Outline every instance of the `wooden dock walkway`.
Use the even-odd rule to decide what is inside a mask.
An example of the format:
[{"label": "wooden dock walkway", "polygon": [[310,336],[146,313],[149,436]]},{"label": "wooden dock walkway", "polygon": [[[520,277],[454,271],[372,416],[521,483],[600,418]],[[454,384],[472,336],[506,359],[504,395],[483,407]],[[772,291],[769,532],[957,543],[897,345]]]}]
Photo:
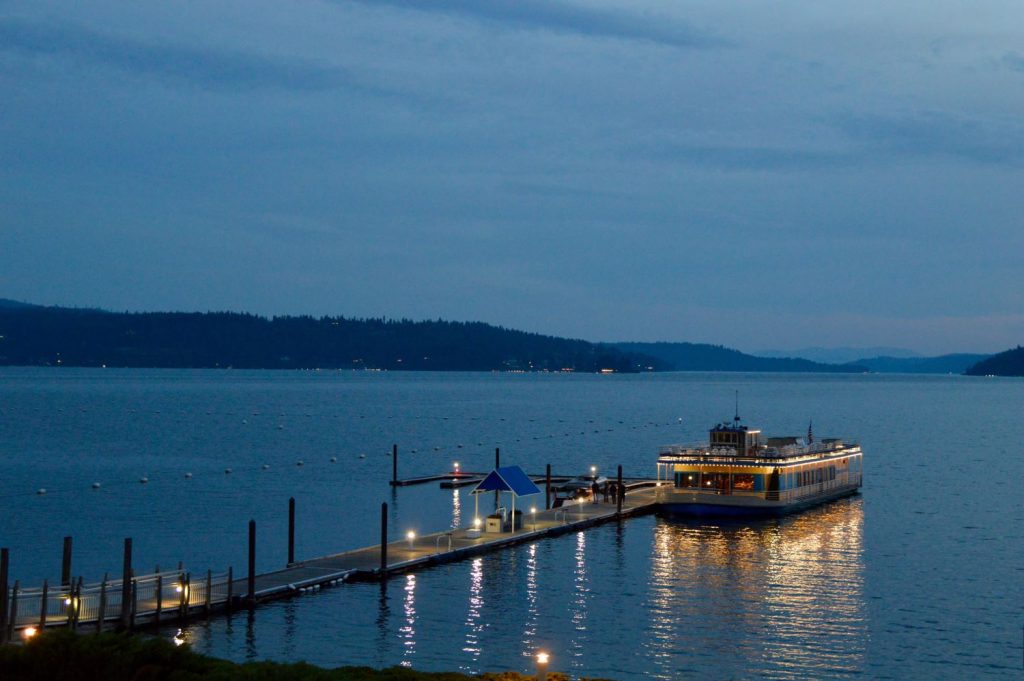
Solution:
[{"label": "wooden dock walkway", "polygon": [[[577,531],[612,520],[653,512],[658,498],[654,480],[626,483],[627,492],[620,514],[616,502],[573,502],[558,508],[522,514],[522,527],[513,531],[474,534],[469,527],[391,541],[386,545],[386,561],[383,568],[380,544],[293,563],[282,569],[253,576],[253,598],[249,598],[249,575],[239,578],[237,573],[193,575],[179,571],[133,578],[126,590],[121,579],[86,586],[81,583],[40,589],[20,589],[16,581],[0,622],[0,641],[43,626],[68,626],[74,628],[141,627],[178,622],[291,596],[348,581],[386,579],[388,574],[452,562],[527,542]],[[122,594],[129,594],[130,601],[122,599]]]}]

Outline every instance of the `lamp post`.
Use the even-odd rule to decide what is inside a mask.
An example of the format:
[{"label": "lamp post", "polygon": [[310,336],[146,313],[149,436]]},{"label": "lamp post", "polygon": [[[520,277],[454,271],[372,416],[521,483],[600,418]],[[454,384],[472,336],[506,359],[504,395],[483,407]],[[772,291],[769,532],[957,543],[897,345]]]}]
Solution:
[{"label": "lamp post", "polygon": [[549,655],[545,652],[539,652],[536,657],[537,677],[537,681],[547,681],[547,672],[549,659]]},{"label": "lamp post", "polygon": [[536,530],[536,513],[537,509],[534,505],[530,510],[532,519],[533,529],[535,532]]}]

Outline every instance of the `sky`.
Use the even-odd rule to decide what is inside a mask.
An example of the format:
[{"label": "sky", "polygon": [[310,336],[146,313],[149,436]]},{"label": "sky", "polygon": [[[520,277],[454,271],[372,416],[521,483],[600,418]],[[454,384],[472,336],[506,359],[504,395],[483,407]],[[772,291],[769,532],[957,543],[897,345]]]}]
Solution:
[{"label": "sky", "polygon": [[1024,9],[1019,0],[787,1],[381,0],[189,2],[0,2],[0,299],[117,310],[232,310],[259,313],[468,320],[592,341],[705,341],[742,349],[886,345],[929,354],[1000,351],[1024,342]]}]

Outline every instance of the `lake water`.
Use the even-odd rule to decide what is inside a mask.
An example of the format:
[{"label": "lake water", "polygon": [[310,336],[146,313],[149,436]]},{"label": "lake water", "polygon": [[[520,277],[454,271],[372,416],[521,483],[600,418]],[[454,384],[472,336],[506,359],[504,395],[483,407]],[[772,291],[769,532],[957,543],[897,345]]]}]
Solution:
[{"label": "lake water", "polygon": [[1024,462],[1021,432],[1024,380],[955,377],[744,374],[571,375],[103,370],[0,368],[0,546],[10,547],[12,577],[30,585],[59,577],[62,537],[74,536],[74,572],[96,582],[104,572],[119,574],[123,537],[133,537],[136,568],[184,565],[195,573],[245,567],[247,520],[257,520],[259,570],[282,567],[286,559],[287,499],[296,497],[299,560],[377,542],[380,502],[388,502],[393,537],[410,529],[424,533],[468,522],[474,512],[468,491],[439,490],[435,484],[392,490],[390,447],[399,444],[400,477],[442,472],[457,459],[464,470],[488,470],[500,446],[503,460],[537,473],[549,462],[557,473],[578,474],[593,465],[610,474],[619,463],[628,475],[653,475],[657,445],[703,440],[710,425],[732,416],[735,390],[746,422],[770,434],[803,434],[812,418],[815,435],[859,439],[866,453],[863,494],[780,520],[721,523],[638,518],[394,578],[388,585],[348,584],[196,625],[185,632],[197,650],[233,660],[268,659],[321,664],[409,665],[422,670],[532,670],[531,656],[540,648],[552,653],[552,670],[615,678],[1020,678],[1024,664]]}]

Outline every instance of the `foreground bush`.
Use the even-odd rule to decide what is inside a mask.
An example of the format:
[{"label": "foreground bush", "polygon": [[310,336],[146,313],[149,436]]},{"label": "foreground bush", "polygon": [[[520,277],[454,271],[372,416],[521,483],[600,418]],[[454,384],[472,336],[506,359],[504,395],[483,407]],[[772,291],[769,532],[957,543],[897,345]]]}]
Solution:
[{"label": "foreground bush", "polygon": [[[329,670],[303,663],[282,664],[271,662],[255,662],[239,664],[195,653],[186,646],[178,647],[164,640],[110,633],[98,635],[77,635],[64,629],[42,633],[24,646],[0,646],[0,678],[4,681],[357,681],[525,681],[535,678],[512,672],[489,673],[476,677],[454,672],[432,673],[397,667],[380,670],[364,667],[343,667]],[[559,673],[548,673],[550,681],[567,681],[568,677]]]}]

